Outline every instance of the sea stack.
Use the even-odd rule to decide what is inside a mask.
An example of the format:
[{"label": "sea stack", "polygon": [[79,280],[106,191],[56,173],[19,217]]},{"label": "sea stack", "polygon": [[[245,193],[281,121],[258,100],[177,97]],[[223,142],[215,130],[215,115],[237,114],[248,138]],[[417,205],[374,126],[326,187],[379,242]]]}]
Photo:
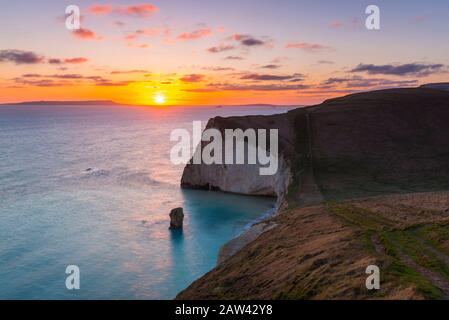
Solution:
[{"label": "sea stack", "polygon": [[173,230],[179,230],[183,229],[183,221],[184,217],[183,208],[175,208],[177,209],[173,209],[170,214],[170,229]]}]

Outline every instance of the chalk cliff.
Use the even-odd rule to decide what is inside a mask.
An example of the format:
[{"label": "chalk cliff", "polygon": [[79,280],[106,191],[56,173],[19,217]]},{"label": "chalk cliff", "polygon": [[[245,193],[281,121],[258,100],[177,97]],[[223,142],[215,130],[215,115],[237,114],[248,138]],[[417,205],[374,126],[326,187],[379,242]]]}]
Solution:
[{"label": "chalk cliff", "polygon": [[[224,137],[224,133],[225,129],[241,129],[244,131],[247,129],[279,129],[279,145],[280,153],[278,159],[278,168],[277,173],[273,176],[265,176],[259,174],[260,166],[248,164],[240,165],[219,164],[215,165],[195,164],[188,164],[184,171],[181,183],[183,187],[212,190],[227,192],[246,195],[269,196],[277,197],[283,199],[291,182],[291,158],[290,154],[293,150],[293,145],[295,137],[290,118],[285,115],[233,117],[228,118],[216,117],[208,122],[206,129],[214,128],[219,130]],[[203,142],[203,146],[207,144]]]}]

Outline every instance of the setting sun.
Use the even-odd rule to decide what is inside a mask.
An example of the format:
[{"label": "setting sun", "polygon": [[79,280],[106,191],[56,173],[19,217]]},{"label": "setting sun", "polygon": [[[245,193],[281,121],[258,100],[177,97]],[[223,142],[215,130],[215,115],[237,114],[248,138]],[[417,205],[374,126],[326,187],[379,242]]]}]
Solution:
[{"label": "setting sun", "polygon": [[162,94],[159,94],[155,95],[153,99],[156,104],[164,104],[166,100],[165,96]]}]

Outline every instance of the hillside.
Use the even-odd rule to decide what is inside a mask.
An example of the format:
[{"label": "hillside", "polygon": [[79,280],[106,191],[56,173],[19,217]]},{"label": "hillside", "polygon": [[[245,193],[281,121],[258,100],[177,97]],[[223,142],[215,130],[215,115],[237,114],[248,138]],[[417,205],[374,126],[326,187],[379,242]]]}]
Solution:
[{"label": "hillside", "polygon": [[[221,130],[229,125],[266,128],[282,124],[280,150],[284,165],[271,186],[271,192],[279,196],[279,214],[263,224],[270,228],[263,228],[249,241],[241,241],[239,249],[223,256],[218,267],[197,281],[179,295],[178,299],[284,299],[449,298],[449,192],[449,157],[449,92],[424,88],[386,90],[357,94],[327,101],[320,105],[291,111],[287,114],[267,117],[216,118],[208,124]],[[186,167],[183,179],[184,187],[201,187],[234,192],[235,184],[252,181],[252,188],[241,188],[246,195],[257,189],[256,171],[246,170],[246,176],[233,177],[236,169],[219,167],[209,168],[200,165]],[[378,292],[368,292],[364,286],[366,277],[365,270],[369,264],[379,265],[382,271],[382,289]]]}]

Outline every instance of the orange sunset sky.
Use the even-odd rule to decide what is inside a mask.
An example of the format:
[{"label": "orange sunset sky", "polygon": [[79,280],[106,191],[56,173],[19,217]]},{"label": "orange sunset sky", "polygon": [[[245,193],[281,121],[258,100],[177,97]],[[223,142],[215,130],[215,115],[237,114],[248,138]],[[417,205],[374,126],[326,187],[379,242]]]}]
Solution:
[{"label": "orange sunset sky", "polygon": [[[372,31],[365,29],[365,9],[368,4],[362,1],[283,1],[229,1],[171,0],[144,2],[124,1],[28,1],[18,0],[1,4],[0,19],[0,103],[41,100],[111,100],[126,104],[165,105],[211,105],[264,103],[277,104],[310,104],[354,92],[393,87],[414,87],[425,83],[446,81],[449,62],[449,44],[447,33],[449,29],[449,1],[426,3],[419,1],[376,1],[381,10],[381,30]],[[72,32],[65,27],[65,7],[74,4],[81,9],[81,29]]]}]

